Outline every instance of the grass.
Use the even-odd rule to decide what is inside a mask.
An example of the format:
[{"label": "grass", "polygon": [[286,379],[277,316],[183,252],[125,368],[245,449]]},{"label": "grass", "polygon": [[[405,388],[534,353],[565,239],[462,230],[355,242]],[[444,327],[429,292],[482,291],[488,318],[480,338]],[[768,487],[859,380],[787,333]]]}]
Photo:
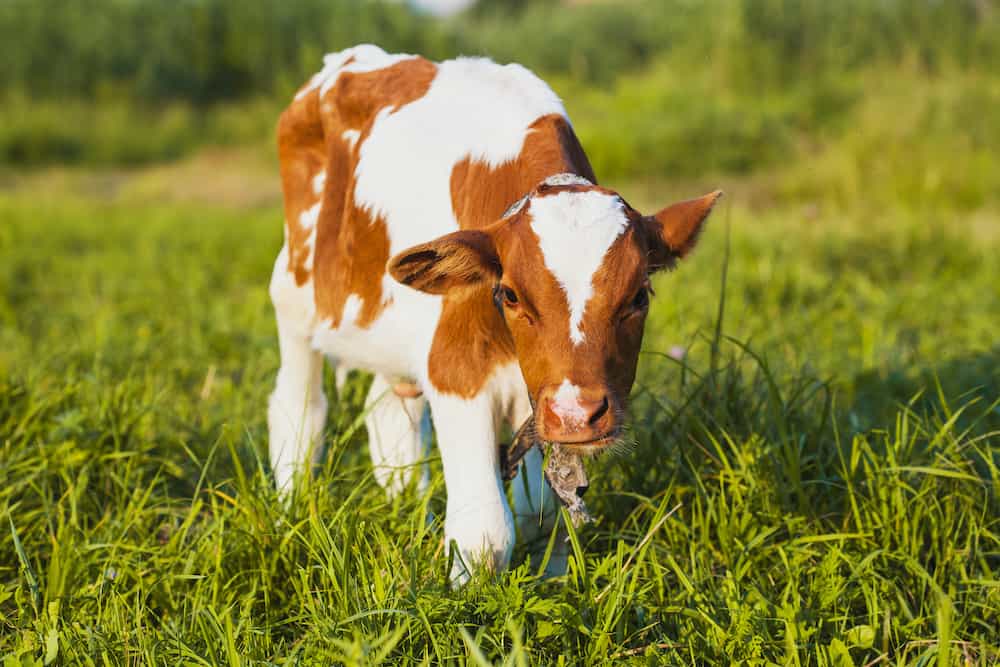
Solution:
[{"label": "grass", "polygon": [[[874,217],[866,208],[788,198],[754,209],[753,183],[737,182],[695,255],[675,273],[660,278],[633,404],[634,451],[593,462],[588,502],[599,521],[574,534],[571,568],[563,579],[541,580],[518,551],[512,570],[451,591],[441,536],[445,492],[436,453],[430,492],[387,500],[373,479],[359,422],[366,378],[354,376],[331,410],[324,469],[286,508],[278,501],[267,477],[265,406],[279,358],[265,284],[281,238],[279,206],[271,189],[242,198],[194,184],[217,181],[220,160],[251,184],[263,182],[271,165],[243,173],[234,166],[259,163],[246,155],[217,155],[173,167],[94,174],[66,170],[13,177],[0,201],[0,553],[0,650],[6,664],[688,664],[992,664],[1000,660],[1000,357],[995,334],[1000,310],[1000,240],[995,209],[897,208]],[[648,210],[661,201],[652,184],[623,184],[620,189]],[[176,185],[194,191],[196,199],[183,202]]]},{"label": "grass", "polygon": [[[17,44],[0,98],[0,490],[0,656],[4,666],[49,664],[609,664],[982,665],[1000,663],[1000,139],[996,14],[987,2],[731,2],[585,3],[571,10],[530,2],[524,12],[489,11],[443,24],[411,18],[402,7],[339,2],[275,3],[261,9],[217,0],[164,13],[148,3],[113,3],[113,12],[48,11],[38,3],[15,2],[0,23]],[[323,470],[285,507],[267,479],[265,407],[279,360],[266,283],[281,240],[280,211],[270,137],[278,108],[326,50],[370,39],[397,50],[443,55],[482,52],[535,67],[562,96],[598,173],[643,210],[720,187],[728,192],[698,250],[676,273],[660,277],[631,409],[634,449],[592,462],[588,503],[599,521],[573,534],[571,571],[561,579],[541,580],[520,547],[511,570],[451,591],[441,532],[445,492],[436,453],[430,490],[388,501],[373,479],[360,418],[368,378],[356,375],[332,404]],[[145,27],[112,54],[99,38],[137,20]],[[24,171],[24,164],[103,165]]]}]

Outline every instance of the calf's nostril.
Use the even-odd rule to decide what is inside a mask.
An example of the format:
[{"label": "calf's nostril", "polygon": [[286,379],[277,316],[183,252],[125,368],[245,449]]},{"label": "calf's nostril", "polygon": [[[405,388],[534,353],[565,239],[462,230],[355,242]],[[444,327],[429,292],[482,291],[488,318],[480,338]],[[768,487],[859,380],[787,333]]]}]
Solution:
[{"label": "calf's nostril", "polygon": [[602,401],[600,406],[593,413],[588,420],[588,424],[592,426],[596,424],[609,410],[609,402],[607,397],[605,396]]}]

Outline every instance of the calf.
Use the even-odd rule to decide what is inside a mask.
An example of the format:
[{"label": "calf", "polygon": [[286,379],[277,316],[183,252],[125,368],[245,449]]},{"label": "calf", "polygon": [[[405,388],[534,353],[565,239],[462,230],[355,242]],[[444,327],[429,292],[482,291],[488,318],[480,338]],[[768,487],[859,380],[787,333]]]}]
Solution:
[{"label": "calf", "polygon": [[524,67],[468,57],[435,64],[418,56],[390,54],[366,44],[330,56],[280,117],[278,136],[285,215],[285,242],[275,264],[269,291],[277,314],[281,364],[268,412],[271,460],[277,485],[284,490],[314,461],[328,408],[322,387],[323,359],[373,372],[366,423],[376,478],[390,493],[398,493],[416,473],[424,484],[421,415],[429,404],[440,450],[447,491],[445,539],[459,548],[452,577],[462,581],[476,565],[502,569],[508,562],[514,541],[516,515],[524,539],[548,528],[538,514],[551,518],[552,493],[543,494],[540,452],[530,450],[522,464],[527,469],[513,489],[514,514],[509,507],[499,469],[498,436],[505,423],[515,429],[530,418],[539,440],[560,443],[581,454],[599,452],[619,439],[650,300],[650,273],[669,267],[691,250],[719,192],[677,204],[645,217],[612,191],[599,187],[557,95]]}]

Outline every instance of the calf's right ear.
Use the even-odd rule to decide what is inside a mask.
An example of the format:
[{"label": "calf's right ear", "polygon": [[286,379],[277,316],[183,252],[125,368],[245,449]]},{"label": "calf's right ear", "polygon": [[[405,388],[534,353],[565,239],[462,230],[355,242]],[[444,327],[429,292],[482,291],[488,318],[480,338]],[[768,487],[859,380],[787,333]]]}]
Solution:
[{"label": "calf's right ear", "polygon": [[387,269],[392,277],[400,283],[429,294],[443,294],[454,288],[470,286],[485,282],[495,282],[501,276],[501,266],[493,239],[488,233],[477,230],[461,230],[446,235],[430,242],[411,247],[392,257],[387,264]]}]

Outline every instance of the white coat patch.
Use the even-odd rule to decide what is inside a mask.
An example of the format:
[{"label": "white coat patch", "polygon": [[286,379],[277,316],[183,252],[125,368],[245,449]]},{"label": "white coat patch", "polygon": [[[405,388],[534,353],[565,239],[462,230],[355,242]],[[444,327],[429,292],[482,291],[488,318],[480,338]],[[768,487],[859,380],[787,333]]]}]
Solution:
[{"label": "white coat patch", "polygon": [[303,264],[303,268],[307,271],[312,271],[314,264],[314,256],[316,232],[316,228],[322,205],[320,201],[301,213],[299,217],[299,223],[301,228],[308,231],[308,235],[302,246],[306,249],[308,253]]},{"label": "white coat patch", "polygon": [[321,208],[321,203],[318,202],[308,209],[302,212],[299,217],[299,223],[301,228],[305,230],[311,230],[316,226]]},{"label": "white coat patch", "polygon": [[531,226],[537,236],[546,266],[565,291],[570,312],[569,335],[574,345],[584,341],[581,325],[586,305],[592,295],[592,280],[612,244],[626,229],[628,222],[623,203],[619,197],[596,191],[577,192],[567,191],[552,195],[532,198],[529,212],[532,218]]},{"label": "white coat patch", "polygon": [[518,158],[531,124],[541,116],[555,114],[565,117],[565,110],[555,93],[533,73],[518,65],[501,66],[481,58],[461,58],[441,63],[428,91],[424,96],[400,108],[388,107],[380,111],[366,140],[361,144],[356,171],[355,204],[385,218],[390,238],[390,255],[457,229],[449,183],[454,165],[467,158],[495,167]]},{"label": "white coat patch", "polygon": [[355,129],[347,129],[342,134],[342,138],[348,143],[349,147],[353,149],[357,141],[360,137],[360,131]]},{"label": "white coat patch", "polygon": [[359,295],[355,294],[350,294],[345,301],[341,317],[343,323],[353,324],[357,319],[363,306],[363,301]]},{"label": "white coat patch", "polygon": [[321,171],[315,175],[312,180],[312,186],[314,194],[318,195],[322,194],[326,179],[326,175],[325,171]]}]

